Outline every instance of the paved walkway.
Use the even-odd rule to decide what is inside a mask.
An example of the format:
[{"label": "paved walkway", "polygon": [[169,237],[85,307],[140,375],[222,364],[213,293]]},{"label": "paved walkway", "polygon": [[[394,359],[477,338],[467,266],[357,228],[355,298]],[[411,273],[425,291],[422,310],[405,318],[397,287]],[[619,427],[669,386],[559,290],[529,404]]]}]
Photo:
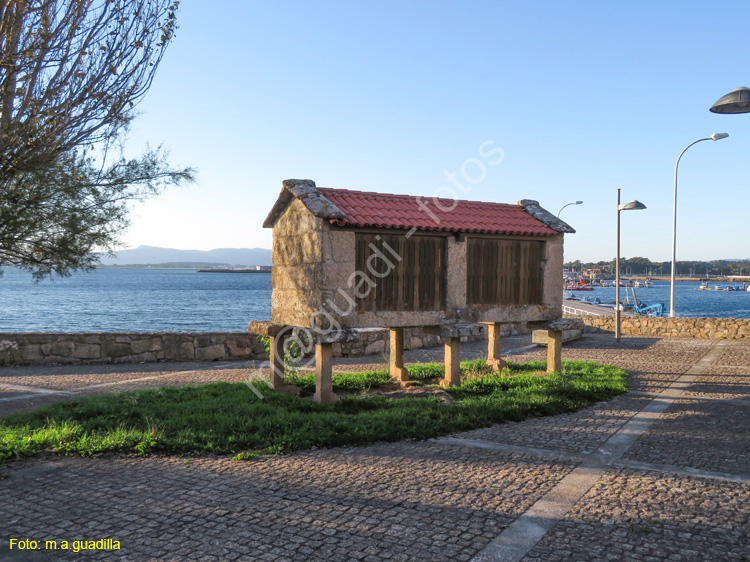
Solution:
[{"label": "paved walkway", "polygon": [[[632,372],[631,392],[577,413],[506,424],[427,441],[311,451],[245,463],[224,458],[131,457],[63,458],[10,464],[1,483],[0,560],[422,560],[589,561],[612,560],[750,560],[750,342],[677,339],[625,338],[618,347],[610,336],[589,336],[565,346],[564,357],[616,363]],[[149,385],[196,383],[206,380],[243,380],[247,372],[233,365],[188,367],[169,372],[132,372],[133,368],[83,370],[67,367],[51,374],[42,369],[0,369],[0,413],[62,398],[61,392],[102,392]],[[121,550],[8,552],[8,539],[61,540],[120,540]],[[518,360],[543,359],[546,351],[524,349]],[[481,344],[465,346],[467,353],[481,353]],[[509,340],[510,347],[524,347],[522,340]]]}]

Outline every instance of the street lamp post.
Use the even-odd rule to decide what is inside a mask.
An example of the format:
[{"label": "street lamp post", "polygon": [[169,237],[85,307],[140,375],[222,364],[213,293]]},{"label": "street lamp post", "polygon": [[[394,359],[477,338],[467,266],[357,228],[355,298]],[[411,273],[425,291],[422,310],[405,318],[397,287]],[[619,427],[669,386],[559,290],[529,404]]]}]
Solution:
[{"label": "street lamp post", "polygon": [[744,87],[740,87],[733,90],[728,94],[719,99],[710,109],[711,112],[723,114],[733,114],[750,113],[750,88]]},{"label": "street lamp post", "polygon": [[567,204],[562,207],[558,213],[558,219],[560,215],[560,214],[565,207],[573,205],[578,205],[583,204],[583,201],[576,201]]},{"label": "street lamp post", "polygon": [[615,282],[616,292],[615,315],[615,339],[618,344],[620,341],[621,335],[620,324],[621,314],[620,307],[621,307],[620,298],[620,211],[626,210],[642,210],[647,208],[644,204],[636,200],[631,201],[625,204],[620,204],[620,190],[618,187],[617,192],[617,217],[616,226],[617,230],[616,243],[616,277]]},{"label": "street lamp post", "polygon": [[678,167],[683,154],[692,146],[700,142],[709,140],[716,141],[730,136],[726,133],[714,133],[709,137],[696,140],[687,146],[680,154],[676,162],[674,176],[674,192],[673,215],[672,258],[672,264],[670,294],[670,317],[675,317],[675,292],[676,270],[676,234],[677,212],[677,189]]}]

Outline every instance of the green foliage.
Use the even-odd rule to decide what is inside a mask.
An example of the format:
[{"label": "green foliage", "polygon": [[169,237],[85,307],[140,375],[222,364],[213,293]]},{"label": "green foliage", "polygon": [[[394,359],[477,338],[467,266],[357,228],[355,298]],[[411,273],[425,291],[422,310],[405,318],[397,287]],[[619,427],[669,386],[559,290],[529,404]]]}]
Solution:
[{"label": "green foliage", "polygon": [[[151,453],[189,454],[195,452],[232,453],[244,458],[310,448],[365,444],[377,441],[393,441],[407,438],[424,439],[503,422],[573,411],[626,391],[627,373],[616,367],[591,363],[565,361],[562,373],[544,376],[531,374],[544,369],[544,362],[513,366],[504,372],[479,376],[477,363],[474,378],[449,391],[456,399],[450,407],[437,398],[410,398],[388,400],[378,396],[345,398],[333,406],[324,406],[307,399],[269,391],[261,382],[256,388],[267,397],[260,401],[244,383],[217,383],[194,387],[167,388],[85,397],[51,405],[35,411],[0,418],[0,461],[47,453],[90,455],[106,451],[121,451],[139,455]],[[365,389],[384,382],[383,372],[339,375],[337,389]]]},{"label": "green foliage", "polygon": [[[677,261],[676,266],[678,275],[689,275],[700,277],[708,275],[750,275],[750,261],[746,260],[733,261],[721,260],[713,260],[711,261]],[[620,262],[621,272],[636,275],[667,275],[671,273],[671,262],[653,262],[647,258],[639,257],[627,258],[621,257]],[[613,275],[615,270],[615,259],[610,261],[588,262],[584,263],[578,260],[565,263],[564,267],[574,269],[579,272],[583,269],[592,269],[596,268]]]},{"label": "green foliage", "polygon": [[444,374],[444,365],[436,363],[424,363],[409,366],[408,369],[410,379],[419,381],[438,378],[443,378]]},{"label": "green foliage", "polygon": [[[358,393],[367,392],[373,388],[377,388],[382,387],[392,382],[389,372],[385,370],[373,371],[353,373],[333,373],[332,378],[333,390],[337,392],[356,392]],[[304,396],[313,394],[315,390],[315,374],[309,374],[302,376],[295,374],[285,374],[285,383],[301,387]]]},{"label": "green foliage", "polygon": [[63,276],[76,269],[90,269],[98,261],[94,251],[112,251],[119,243],[118,237],[128,225],[128,202],[159,193],[164,187],[192,180],[192,169],[173,170],[168,166],[165,151],[146,149],[142,157],[128,160],[115,150],[135,116],[135,107],[148,90],[165,50],[175,34],[178,0],[109,0],[100,3],[83,0],[29,0],[5,3],[0,20],[0,194],[0,264],[24,268],[40,278],[55,272]]},{"label": "green foliage", "polygon": [[262,343],[264,347],[265,353],[269,355],[270,357],[271,345],[271,340],[270,336],[266,335],[260,335],[259,338]]},{"label": "green foliage", "polygon": [[147,151],[139,160],[120,159],[102,170],[99,163],[86,154],[74,151],[60,155],[54,162],[30,171],[18,173],[4,183],[5,190],[0,191],[0,265],[12,265],[32,271],[39,279],[53,272],[64,275],[75,269],[90,269],[99,261],[92,249],[112,249],[117,242],[119,235],[128,225],[128,202],[159,193],[164,187],[192,180],[191,170],[174,171],[170,169],[162,150]]}]

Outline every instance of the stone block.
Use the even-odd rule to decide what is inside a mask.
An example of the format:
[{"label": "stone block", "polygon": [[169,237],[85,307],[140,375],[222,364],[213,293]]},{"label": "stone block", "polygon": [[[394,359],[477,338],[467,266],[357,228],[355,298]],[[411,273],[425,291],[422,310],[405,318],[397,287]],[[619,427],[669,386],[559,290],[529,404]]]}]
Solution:
[{"label": "stone block", "polygon": [[311,315],[321,309],[320,295],[309,291],[281,290],[274,289],[272,296],[272,320],[274,323],[298,326],[309,326]]},{"label": "stone block", "polygon": [[164,359],[171,361],[191,361],[195,359],[195,348],[193,342],[182,337],[174,337],[166,338],[163,344],[164,350]]},{"label": "stone block", "polygon": [[336,263],[350,263],[353,271],[356,260],[355,233],[348,231],[340,231],[332,230],[327,232],[323,239],[324,257],[324,261],[332,261]]},{"label": "stone block", "polygon": [[201,347],[209,347],[214,343],[211,335],[207,333],[201,334],[193,334],[187,337],[192,337],[193,342],[196,348]]},{"label": "stone block", "polygon": [[253,357],[253,344],[254,340],[250,334],[246,336],[230,336],[226,338],[226,346],[228,353],[231,358],[237,358],[248,359]]},{"label": "stone block", "polygon": [[562,349],[562,334],[560,331],[550,330],[548,332],[547,361],[547,373],[559,372],[561,371]]},{"label": "stone block", "polygon": [[302,263],[309,264],[318,264],[323,262],[322,235],[318,232],[307,232],[297,237],[301,248]]},{"label": "stone block", "polygon": [[303,263],[302,249],[298,241],[297,237],[283,236],[285,237],[274,237],[273,243],[272,258],[274,268],[288,266],[296,267]]},{"label": "stone block", "polygon": [[40,345],[36,344],[31,344],[19,348],[20,356],[22,361],[27,362],[34,362],[39,361],[43,358]]},{"label": "stone block", "polygon": [[306,232],[293,236],[274,236],[272,256],[274,266],[297,266],[301,264],[317,264],[322,263],[323,259],[321,236],[319,232]]},{"label": "stone block", "polygon": [[78,359],[99,359],[101,356],[101,346],[94,344],[76,343],[74,349],[73,356]]},{"label": "stone block", "polygon": [[41,363],[44,364],[72,364],[78,362],[75,358],[67,356],[57,356],[51,355],[53,356],[46,356],[42,358]]},{"label": "stone block", "polygon": [[162,349],[162,343],[161,338],[157,336],[154,336],[147,339],[133,341],[131,345],[133,354],[137,354],[149,352],[154,352],[158,351]]},{"label": "stone block", "polygon": [[[532,333],[532,342],[540,346],[546,346],[548,343],[548,330],[534,330]],[[583,334],[583,326],[579,329],[573,330],[564,330],[562,333],[562,341],[565,342],[580,338]]]},{"label": "stone block", "polygon": [[314,400],[322,404],[335,404],[338,400],[338,396],[332,391],[332,365],[331,361],[332,353],[332,346],[329,344],[316,344],[315,349],[316,375],[316,390],[314,396]]},{"label": "stone block", "polygon": [[308,291],[319,290],[323,288],[324,281],[323,276],[322,264],[301,264],[294,266],[284,265],[274,266],[272,273],[272,285],[275,290]]},{"label": "stone block", "polygon": [[307,341],[311,340],[316,343],[326,344],[339,343],[353,343],[360,342],[360,335],[358,331],[349,329],[329,330],[318,330],[310,329],[305,332],[304,337],[304,341]]},{"label": "stone block", "polygon": [[154,362],[158,359],[155,354],[150,352],[146,352],[148,353],[134,354],[116,358],[112,361],[115,363],[133,363]]},{"label": "stone block", "polygon": [[266,321],[250,321],[248,324],[248,332],[259,335],[266,336],[274,336],[283,330],[285,326],[276,324]]},{"label": "stone block", "polygon": [[446,337],[444,340],[444,361],[445,365],[444,378],[440,380],[440,385],[445,388],[452,386],[460,386],[461,382],[460,367],[460,338],[456,337]]},{"label": "stone block", "polygon": [[440,326],[440,335],[444,338],[459,338],[474,335],[482,335],[482,327],[477,324],[452,324],[454,325]]},{"label": "stone block", "polygon": [[325,288],[337,291],[339,288],[345,291],[349,289],[348,281],[355,271],[355,265],[353,261],[346,263],[326,263],[322,264],[322,285],[318,287],[321,289]]},{"label": "stone block", "polygon": [[349,316],[356,316],[356,298],[354,295],[354,291],[344,287],[339,287],[334,291],[330,291],[328,296],[324,301],[327,310],[329,310],[333,316],[346,322],[345,318]]},{"label": "stone block", "polygon": [[49,354],[58,356],[63,357],[69,357],[73,356],[74,348],[73,342],[69,341],[57,341],[51,344]]},{"label": "stone block", "polygon": [[226,358],[227,354],[224,345],[211,345],[207,347],[200,347],[195,349],[195,359],[199,361],[213,361]]},{"label": "stone block", "polygon": [[105,357],[111,357],[113,358],[122,357],[133,354],[132,349],[129,343],[119,343],[113,340],[115,338],[108,338],[102,343],[101,350],[101,355]]},{"label": "stone block", "polygon": [[369,344],[365,347],[364,352],[365,355],[370,355],[379,354],[385,352],[385,348],[386,348],[384,339],[379,341],[376,341]]},{"label": "stone block", "polygon": [[294,209],[290,208],[286,214],[279,220],[274,228],[274,234],[292,237],[301,235],[308,232],[320,230],[322,226],[321,220],[315,217],[305,209]]}]

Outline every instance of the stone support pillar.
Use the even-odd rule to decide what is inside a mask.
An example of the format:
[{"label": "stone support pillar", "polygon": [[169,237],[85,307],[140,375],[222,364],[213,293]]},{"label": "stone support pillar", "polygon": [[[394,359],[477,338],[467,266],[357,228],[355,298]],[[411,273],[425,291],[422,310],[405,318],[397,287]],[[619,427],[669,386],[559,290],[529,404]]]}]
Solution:
[{"label": "stone support pillar", "polygon": [[389,332],[390,336],[389,366],[390,370],[390,374],[393,379],[404,382],[409,380],[409,375],[408,371],[404,366],[403,358],[404,344],[404,328],[390,328]]},{"label": "stone support pillar", "polygon": [[443,337],[444,347],[445,375],[440,382],[441,387],[456,386],[460,386],[461,382],[460,369],[460,337]]},{"label": "stone support pillar", "polygon": [[548,329],[547,362],[547,373],[557,372],[561,372],[562,350],[562,346],[563,332],[558,330]]},{"label": "stone support pillar", "polygon": [[314,397],[316,401],[322,404],[332,404],[338,401],[338,397],[332,390],[332,343],[315,343],[316,370],[316,391]]},{"label": "stone support pillar", "polygon": [[269,379],[269,386],[274,389],[278,390],[284,387],[284,375],[285,371],[284,356],[284,351],[283,346],[286,334],[282,335],[277,335],[269,336],[270,342],[269,358],[270,360],[271,373]]},{"label": "stone support pillar", "polygon": [[508,364],[501,357],[500,341],[501,337],[501,328],[502,324],[497,322],[486,323],[488,338],[488,353],[487,364],[492,367],[495,371],[499,371]]}]

